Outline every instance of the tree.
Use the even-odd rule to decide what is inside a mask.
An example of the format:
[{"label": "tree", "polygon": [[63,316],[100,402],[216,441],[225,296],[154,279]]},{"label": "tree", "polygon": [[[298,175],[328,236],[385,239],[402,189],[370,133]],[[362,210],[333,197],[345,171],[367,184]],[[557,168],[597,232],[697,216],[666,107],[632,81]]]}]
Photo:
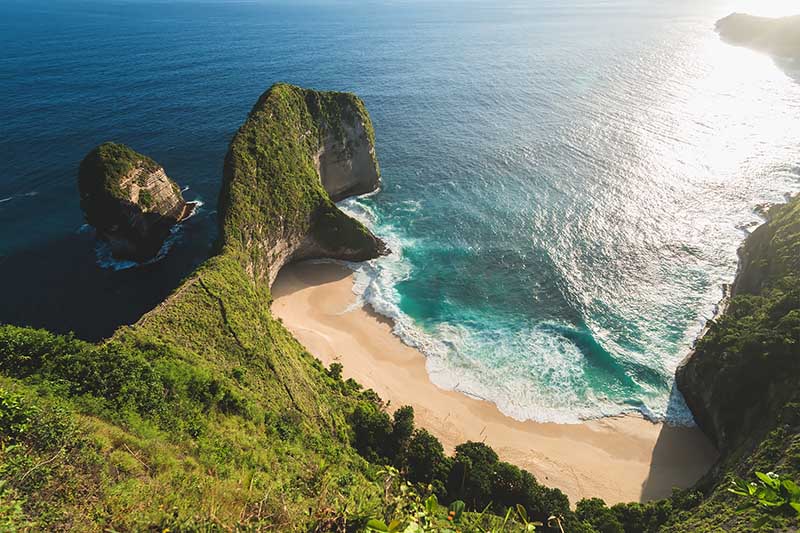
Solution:
[{"label": "tree", "polygon": [[404,468],[410,481],[416,483],[430,484],[434,486],[434,491],[442,497],[446,494],[445,486],[452,464],[452,460],[445,456],[443,447],[439,440],[424,429],[416,429],[409,440],[403,456]]},{"label": "tree", "polygon": [[494,479],[494,470],[498,460],[497,454],[487,444],[469,441],[456,447],[455,461],[448,480],[448,494],[455,498],[463,500],[472,508],[481,509],[487,506],[492,500],[492,491]]},{"label": "tree", "polygon": [[387,450],[389,458],[393,460],[396,464],[400,464],[402,460],[402,455],[414,431],[414,411],[412,406],[402,406],[394,412],[393,423],[391,438],[388,443]]},{"label": "tree", "polygon": [[578,502],[575,511],[579,519],[588,523],[599,533],[625,533],[625,530],[620,522],[612,510],[608,508],[603,500],[599,498],[592,498],[588,499],[583,499]]},{"label": "tree", "polygon": [[371,402],[359,402],[349,419],[354,432],[353,445],[359,453],[368,460],[372,462],[386,463],[386,445],[389,441],[392,431],[392,423],[389,415]]}]

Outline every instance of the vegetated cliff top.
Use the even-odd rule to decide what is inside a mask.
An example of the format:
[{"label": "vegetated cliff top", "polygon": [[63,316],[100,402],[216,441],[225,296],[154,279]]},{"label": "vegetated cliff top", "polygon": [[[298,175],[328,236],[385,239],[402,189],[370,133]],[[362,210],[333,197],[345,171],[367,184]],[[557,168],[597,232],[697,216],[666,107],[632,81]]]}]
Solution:
[{"label": "vegetated cliff top", "polygon": [[89,223],[95,225],[102,224],[105,211],[115,210],[119,201],[125,202],[129,200],[129,195],[120,186],[121,180],[137,167],[149,172],[156,172],[161,167],[152,159],[137,152],[125,145],[112,142],[105,142],[92,150],[81,162],[78,175],[78,182],[81,198],[81,205],[85,212]]},{"label": "vegetated cliff top", "polygon": [[722,38],[734,44],[746,46],[781,57],[796,58],[800,57],[800,15],[777,18],[760,17],[741,13],[734,13],[716,22],[716,28]]},{"label": "vegetated cliff top", "polygon": [[[267,277],[271,282],[285,261],[323,256],[356,261],[370,259],[385,252],[383,245],[360,223],[341,212],[335,205],[323,182],[329,165],[321,159],[332,151],[336,161],[350,162],[341,178],[350,182],[346,189],[355,193],[371,192],[379,187],[379,170],[374,148],[375,138],[372,123],[362,101],[351,93],[313,91],[286,84],[276,84],[262,95],[233,139],[225,159],[223,182],[219,204],[222,243],[227,253],[233,253],[256,279]],[[359,167],[353,163],[359,158],[367,162]]]},{"label": "vegetated cliff top", "polygon": [[749,236],[740,251],[740,268],[727,311],[711,323],[708,332],[698,343],[695,351],[677,371],[677,383],[693,412],[698,424],[720,448],[723,459],[704,483],[711,496],[695,514],[688,530],[707,531],[716,527],[728,531],[768,531],[800,526],[796,514],[776,515],[756,528],[764,514],[754,510],[736,511],[739,501],[726,491],[730,474],[734,474],[749,480],[755,471],[772,471],[795,480],[800,479],[800,196],[783,205],[775,206],[769,211],[768,220]]}]

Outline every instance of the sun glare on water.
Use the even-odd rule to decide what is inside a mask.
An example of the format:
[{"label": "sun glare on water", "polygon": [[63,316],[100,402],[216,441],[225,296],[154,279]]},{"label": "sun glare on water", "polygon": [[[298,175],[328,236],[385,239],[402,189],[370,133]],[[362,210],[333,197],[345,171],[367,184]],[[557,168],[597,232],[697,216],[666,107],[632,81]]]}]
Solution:
[{"label": "sun glare on water", "polygon": [[800,14],[800,3],[796,0],[746,0],[732,3],[731,11],[746,13],[759,16],[774,17],[780,17]]}]

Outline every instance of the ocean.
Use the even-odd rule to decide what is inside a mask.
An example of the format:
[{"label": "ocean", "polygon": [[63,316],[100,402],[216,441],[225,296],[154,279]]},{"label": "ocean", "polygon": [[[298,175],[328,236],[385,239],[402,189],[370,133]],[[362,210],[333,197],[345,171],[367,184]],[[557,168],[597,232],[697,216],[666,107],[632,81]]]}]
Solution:
[{"label": "ocean", "polygon": [[[259,95],[277,80],[320,89],[354,91],[365,100],[375,125],[384,188],[377,194],[341,203],[390,243],[394,255],[354,267],[359,299],[395,321],[396,334],[425,353],[434,383],[491,401],[513,418],[565,422],[636,411],[652,419],[690,425],[691,417],[673,385],[673,373],[736,273],[738,245],[760,220],[760,209],[800,190],[800,66],[721,42],[713,30],[714,21],[736,10],[769,15],[789,14],[790,2],[622,0],[306,2],[4,0],[0,12],[0,321],[48,328],[96,341],[151,309],[211,253],[216,236],[216,202],[227,144]],[[174,234],[162,259],[142,266],[114,263],[81,218],[76,182],[78,163],[92,147],[106,140],[123,142],[159,161],[201,209]]]}]

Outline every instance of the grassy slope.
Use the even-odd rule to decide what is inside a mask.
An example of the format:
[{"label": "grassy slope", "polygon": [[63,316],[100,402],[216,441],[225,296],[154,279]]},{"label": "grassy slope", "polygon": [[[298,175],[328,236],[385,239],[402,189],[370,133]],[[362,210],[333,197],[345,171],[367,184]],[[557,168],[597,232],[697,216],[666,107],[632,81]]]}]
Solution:
[{"label": "grassy slope", "polygon": [[[86,453],[77,455],[71,467],[73,482],[92,487],[89,501],[75,493],[58,489],[60,477],[56,472],[29,486],[32,478],[22,479],[30,464],[17,468],[6,452],[3,456],[2,476],[31,498],[32,514],[46,528],[82,524],[81,529],[99,529],[112,524],[118,529],[139,529],[148,524],[175,525],[194,520],[236,524],[239,520],[280,531],[307,529],[308,524],[327,517],[374,514],[377,503],[377,488],[370,480],[369,465],[348,446],[348,427],[343,417],[360,393],[341,388],[268,312],[266,294],[255,289],[239,264],[222,256],[201,267],[174,297],[136,327],[122,329],[113,340],[99,347],[76,341],[48,340],[41,356],[21,361],[15,355],[37,346],[36,337],[48,333],[5,327],[0,334],[0,354],[4,362],[5,386],[31,396],[52,396],[77,413],[71,421],[81,427]],[[59,444],[32,456],[33,464],[50,456]]]},{"label": "grassy slope", "polygon": [[[325,128],[334,128],[336,120],[353,120],[341,111],[343,103],[351,102],[369,125],[364,107],[355,96],[314,92],[279,84],[264,94],[230,146],[221,198],[222,252],[197,269],[167,300],[132,327],[121,328],[109,342],[99,347],[53,337],[34,359],[20,359],[19,354],[33,349],[41,332],[4,327],[0,347],[5,387],[32,399],[42,395],[59,399],[72,414],[64,416],[80,428],[81,454],[73,461],[71,478],[92,486],[89,499],[61,486],[61,475],[39,466],[42,478],[34,488],[25,467],[14,467],[15,456],[23,451],[35,461],[62,446],[35,452],[38,444],[10,434],[3,436],[2,477],[9,482],[4,498],[26,498],[25,510],[43,528],[76,526],[98,530],[111,524],[121,529],[194,519],[231,524],[243,519],[253,525],[285,531],[331,520],[375,514],[378,487],[368,479],[370,467],[349,445],[349,427],[344,420],[361,393],[332,379],[269,312],[270,289],[258,271],[271,263],[254,244],[312,230],[318,214],[331,216],[355,247],[364,234],[363,226],[339,213],[322,187],[312,161]],[[105,376],[114,375],[117,362],[127,377],[109,387]],[[71,437],[61,444],[73,447]],[[66,464],[58,457],[51,464]]]}]

